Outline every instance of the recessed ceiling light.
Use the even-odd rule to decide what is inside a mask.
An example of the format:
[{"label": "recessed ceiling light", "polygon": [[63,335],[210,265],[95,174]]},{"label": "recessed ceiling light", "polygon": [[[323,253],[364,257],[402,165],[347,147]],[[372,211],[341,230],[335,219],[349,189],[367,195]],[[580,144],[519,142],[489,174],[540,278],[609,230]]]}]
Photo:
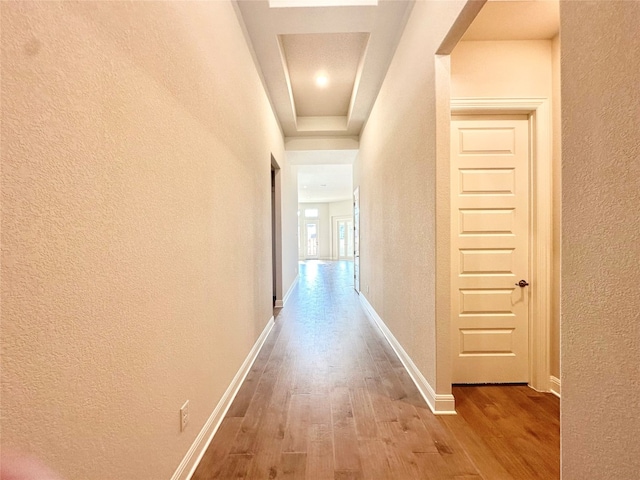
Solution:
[{"label": "recessed ceiling light", "polygon": [[326,74],[318,74],[315,79],[317,87],[323,88],[327,86],[328,82],[328,78]]},{"label": "recessed ceiling light", "polygon": [[326,187],[328,185],[324,184],[319,185],[322,187]]}]

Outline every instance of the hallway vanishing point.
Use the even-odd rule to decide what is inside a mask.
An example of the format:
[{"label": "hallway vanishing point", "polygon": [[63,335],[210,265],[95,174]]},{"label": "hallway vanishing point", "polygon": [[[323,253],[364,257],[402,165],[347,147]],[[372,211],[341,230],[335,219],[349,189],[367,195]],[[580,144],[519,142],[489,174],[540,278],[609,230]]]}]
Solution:
[{"label": "hallway vanishing point", "polygon": [[193,480],[226,479],[401,479],[487,479],[559,479],[559,400],[552,395],[538,393],[525,386],[454,387],[458,416],[434,416],[396,355],[377,327],[366,315],[353,288],[352,262],[307,261],[300,264],[299,282],[287,304],[278,314],[275,325],[193,476]]}]

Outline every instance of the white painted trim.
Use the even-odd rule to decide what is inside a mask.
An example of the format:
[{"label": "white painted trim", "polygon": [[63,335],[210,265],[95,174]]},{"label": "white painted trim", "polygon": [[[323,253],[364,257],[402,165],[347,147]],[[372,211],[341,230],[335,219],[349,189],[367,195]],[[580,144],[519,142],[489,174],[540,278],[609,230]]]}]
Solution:
[{"label": "white painted trim", "polygon": [[[301,214],[303,218],[301,222],[301,227],[302,231],[300,237],[302,241],[303,260],[328,260],[331,258],[320,257],[319,253],[320,239],[320,217],[309,217],[311,218],[304,217],[304,210],[303,208]],[[316,256],[311,256],[307,255],[308,249],[308,240],[307,236],[309,224],[316,224],[316,234],[317,238],[316,251]]]},{"label": "white painted trim", "polygon": [[271,167],[274,173],[274,190],[272,198],[273,203],[272,210],[272,238],[274,253],[273,251],[272,265],[275,287],[274,295],[277,299],[282,298],[283,292],[282,251],[282,171],[277,161],[271,153]]},{"label": "white painted trim", "polygon": [[276,300],[275,305],[275,307],[279,308],[283,308],[286,304],[299,280],[299,275],[296,275],[296,276],[290,287],[282,300]]},{"label": "white painted trim", "polygon": [[559,398],[561,398],[561,386],[560,379],[554,376],[550,376],[550,392],[557,396]]},{"label": "white painted trim", "polygon": [[274,325],[274,317],[271,317],[264,329],[252,348],[236,375],[218,403],[200,432],[189,449],[187,453],[171,478],[171,480],[189,480],[192,476],[213,438],[246,377],[250,370],[270,332]]},{"label": "white painted trim", "polygon": [[449,55],[436,55],[434,64],[435,70],[436,105],[436,183],[435,252],[436,256],[435,273],[435,350],[436,373],[435,388],[439,391],[451,392],[453,358],[452,354],[453,346],[451,327],[451,272],[451,193],[450,189],[451,161],[451,60]]},{"label": "white painted trim", "polygon": [[531,116],[532,151],[533,211],[531,220],[532,232],[531,271],[530,342],[530,386],[539,391],[550,391],[549,335],[551,318],[552,280],[552,249],[553,245],[552,230],[552,159],[552,124],[550,103],[547,98],[460,98],[451,100],[451,114],[526,114]]},{"label": "white painted trim", "polygon": [[359,296],[360,301],[365,311],[381,331],[403,364],[420,393],[434,414],[456,414],[453,394],[438,395],[432,387],[420,371],[375,310],[367,300],[362,291]]}]

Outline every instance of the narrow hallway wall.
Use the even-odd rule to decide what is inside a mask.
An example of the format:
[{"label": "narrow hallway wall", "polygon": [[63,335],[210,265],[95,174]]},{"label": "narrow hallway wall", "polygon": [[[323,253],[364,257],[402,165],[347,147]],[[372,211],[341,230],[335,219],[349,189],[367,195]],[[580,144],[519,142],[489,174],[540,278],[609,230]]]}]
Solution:
[{"label": "narrow hallway wall", "polygon": [[[2,447],[32,452],[68,479],[170,479],[271,317],[270,155],[286,170],[282,138],[230,2],[2,2]],[[179,430],[179,408],[190,400],[190,420],[184,433]],[[295,249],[290,249],[284,292],[295,278]],[[295,191],[282,194],[289,218],[294,218],[297,201]],[[285,229],[283,244],[296,245],[293,219]]]},{"label": "narrow hallway wall", "polygon": [[[438,2],[418,1],[415,5],[370,117],[361,137],[359,154],[354,167],[354,187],[360,187],[360,231],[361,291],[415,364],[431,387],[436,391],[436,346],[437,342],[435,277],[436,273],[436,119],[435,54],[465,3],[464,1]],[[436,393],[450,394],[450,382],[446,391]],[[447,343],[450,334],[444,332]]]},{"label": "narrow hallway wall", "polygon": [[565,480],[580,479],[636,479],[640,470],[640,420],[638,414],[640,391],[640,293],[637,280],[640,261],[640,142],[640,98],[638,87],[640,80],[640,2],[561,2],[562,134],[562,230],[561,357],[562,383],[561,422],[562,476]]}]

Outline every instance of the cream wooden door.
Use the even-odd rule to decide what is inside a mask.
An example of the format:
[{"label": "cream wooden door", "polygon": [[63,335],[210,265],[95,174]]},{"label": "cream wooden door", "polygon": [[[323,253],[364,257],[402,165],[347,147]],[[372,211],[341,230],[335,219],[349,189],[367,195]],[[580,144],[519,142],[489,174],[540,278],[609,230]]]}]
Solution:
[{"label": "cream wooden door", "polygon": [[516,285],[520,280],[529,281],[529,124],[526,116],[454,116],[451,127],[452,297],[453,383],[504,383],[529,381],[529,288]]}]

